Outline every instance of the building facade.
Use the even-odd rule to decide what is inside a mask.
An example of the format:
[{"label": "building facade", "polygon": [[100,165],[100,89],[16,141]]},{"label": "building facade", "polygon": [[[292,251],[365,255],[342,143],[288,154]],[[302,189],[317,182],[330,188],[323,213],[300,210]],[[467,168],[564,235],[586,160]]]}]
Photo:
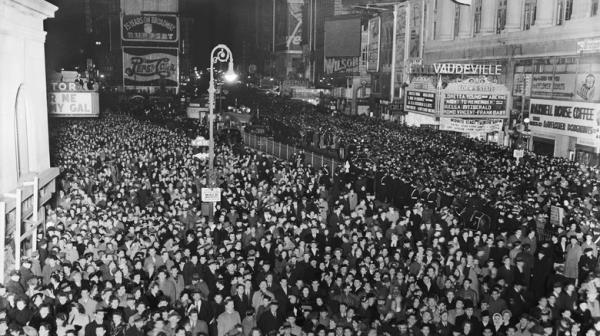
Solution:
[{"label": "building facade", "polygon": [[36,234],[38,227],[43,221],[43,206],[51,197],[55,190],[55,179],[58,175],[58,168],[50,167],[48,119],[46,101],[46,86],[45,51],[46,33],[43,28],[44,20],[54,16],[57,7],[43,0],[0,0],[0,60],[0,69],[3,75],[0,79],[0,150],[0,282],[3,282],[5,271],[14,266],[18,269],[21,250],[28,246],[35,250]]},{"label": "building facade", "polygon": [[500,65],[503,72],[493,77],[494,82],[505,85],[509,89],[508,106],[510,117],[510,126],[523,121],[530,131],[528,147],[536,153],[559,156],[593,164],[597,162],[600,145],[598,141],[598,122],[600,114],[600,90],[598,82],[600,78],[600,17],[599,0],[474,0],[471,6],[457,4],[450,0],[424,0],[430,4],[425,19],[425,43],[422,63],[426,65],[445,63],[479,64],[489,66]]}]

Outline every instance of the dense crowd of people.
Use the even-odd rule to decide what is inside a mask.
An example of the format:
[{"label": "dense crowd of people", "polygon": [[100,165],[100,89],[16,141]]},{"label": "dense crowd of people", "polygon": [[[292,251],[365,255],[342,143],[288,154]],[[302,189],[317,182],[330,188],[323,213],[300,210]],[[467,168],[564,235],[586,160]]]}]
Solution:
[{"label": "dense crowd of people", "polygon": [[[193,160],[192,137],[180,123],[169,128],[123,115],[107,115],[95,120],[64,120],[52,127],[52,162],[62,169],[55,205],[47,213],[47,233],[34,253],[27,257],[0,290],[0,335],[222,336],[227,335],[335,335],[446,336],[599,335],[600,329],[598,250],[595,239],[598,206],[597,171],[557,159],[529,156],[517,164],[505,149],[442,132],[410,128],[372,120],[324,115],[307,108],[294,114],[286,101],[275,101],[260,111],[303,132],[318,123],[355,147],[348,154],[356,169],[332,172],[295,160],[286,163],[249,150],[235,151],[225,145],[217,146],[218,185],[222,188],[222,199],[214,207],[202,202],[201,189],[207,186],[206,163]],[[377,170],[376,195],[369,193],[360,172]],[[566,214],[559,224],[550,221],[551,206],[560,206]]]}]

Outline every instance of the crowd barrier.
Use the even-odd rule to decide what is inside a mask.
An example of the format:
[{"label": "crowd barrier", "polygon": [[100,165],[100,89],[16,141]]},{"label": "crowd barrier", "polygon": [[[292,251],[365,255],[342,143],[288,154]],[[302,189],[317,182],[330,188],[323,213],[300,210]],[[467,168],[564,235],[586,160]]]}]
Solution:
[{"label": "crowd barrier", "polygon": [[309,151],[306,151],[301,148],[272,140],[272,139],[244,132],[242,134],[244,144],[249,147],[264,153],[270,155],[289,161],[297,157],[302,154],[304,163],[309,164],[313,167],[326,167],[332,175],[340,164],[338,161]]}]

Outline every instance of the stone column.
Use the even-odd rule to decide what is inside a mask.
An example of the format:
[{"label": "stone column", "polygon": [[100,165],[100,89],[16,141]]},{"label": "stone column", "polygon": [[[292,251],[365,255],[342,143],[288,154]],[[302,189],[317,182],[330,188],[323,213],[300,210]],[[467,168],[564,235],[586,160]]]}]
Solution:
[{"label": "stone column", "polygon": [[[543,1],[538,1],[536,12],[536,20],[534,26],[539,28],[548,27],[552,26],[554,22],[554,15],[556,4],[554,0],[547,0]],[[578,1],[574,1],[575,4]]]},{"label": "stone column", "polygon": [[488,35],[495,34],[497,17],[497,0],[482,0],[481,17],[481,32],[480,30],[481,35]]},{"label": "stone column", "polygon": [[507,7],[506,20],[505,31],[510,32],[521,31],[521,22],[523,14],[523,0],[507,0]]},{"label": "stone column", "polygon": [[456,7],[455,3],[451,0],[439,0],[438,3],[437,13],[436,40],[452,40],[454,36],[453,32]]},{"label": "stone column", "polygon": [[571,20],[588,18],[590,16],[591,6],[591,0],[576,0],[574,1],[573,2],[573,7],[572,11]]},{"label": "stone column", "polygon": [[460,13],[460,17],[458,37],[462,39],[467,38],[471,38],[473,35],[472,27],[473,25],[473,19],[472,6],[468,5],[459,5]]}]

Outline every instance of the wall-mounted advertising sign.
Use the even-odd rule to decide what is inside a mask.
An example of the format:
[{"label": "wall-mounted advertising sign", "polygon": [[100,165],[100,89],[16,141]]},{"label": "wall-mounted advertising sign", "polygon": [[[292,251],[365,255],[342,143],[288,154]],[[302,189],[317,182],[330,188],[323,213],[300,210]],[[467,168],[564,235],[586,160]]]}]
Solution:
[{"label": "wall-mounted advertising sign", "polygon": [[176,15],[124,15],[122,18],[122,37],[123,41],[144,42],[178,42],[178,19]]},{"label": "wall-mounted advertising sign", "polygon": [[367,63],[367,72],[375,72],[379,71],[380,42],[381,24],[381,17],[377,17],[369,20],[368,31],[368,40]]},{"label": "wall-mounted advertising sign", "polygon": [[576,137],[579,143],[590,145],[597,145],[600,138],[600,106],[597,104],[582,102],[571,102],[548,100],[532,99],[530,107],[530,122],[529,127],[533,133],[550,133]]},{"label": "wall-mounted advertising sign", "polygon": [[481,76],[490,75],[494,76],[501,75],[503,70],[502,65],[498,64],[464,64],[442,63],[437,63],[433,65],[436,74],[468,75],[474,75]]},{"label": "wall-mounted advertising sign", "polygon": [[178,53],[177,49],[139,48],[124,48],[123,54],[124,86],[153,86],[178,87]]},{"label": "wall-mounted advertising sign", "polygon": [[475,119],[453,118],[440,118],[440,130],[452,131],[464,133],[486,133],[501,132],[503,127],[503,119]]},{"label": "wall-mounted advertising sign", "polygon": [[415,112],[420,113],[435,114],[436,110],[436,93],[431,91],[409,90],[406,90],[405,99],[405,104],[404,109],[408,112]]},{"label": "wall-mounted advertising sign", "polygon": [[360,58],[358,57],[326,57],[324,67],[324,73],[328,75],[340,74],[341,75],[355,75],[359,74]]},{"label": "wall-mounted advertising sign", "polygon": [[580,41],[577,42],[577,53],[590,53],[599,52],[600,50],[600,38],[595,38],[593,39],[588,39]]},{"label": "wall-mounted advertising sign", "polygon": [[581,73],[577,75],[575,87],[574,99],[578,101],[596,102],[600,102],[600,89],[596,85],[597,81],[600,86],[600,73]]},{"label": "wall-mounted advertising sign", "polygon": [[99,99],[97,89],[89,90],[87,88],[75,83],[67,83],[62,82],[58,83],[50,83],[48,87],[48,110],[50,116],[59,117],[97,117],[99,114]]},{"label": "wall-mounted advertising sign", "polygon": [[531,96],[538,98],[572,99],[575,91],[576,74],[533,74],[532,79]]},{"label": "wall-mounted advertising sign", "polygon": [[290,51],[301,52],[302,50],[303,9],[304,4],[303,0],[283,0],[275,2],[276,19],[275,24],[275,49],[282,51]]}]

